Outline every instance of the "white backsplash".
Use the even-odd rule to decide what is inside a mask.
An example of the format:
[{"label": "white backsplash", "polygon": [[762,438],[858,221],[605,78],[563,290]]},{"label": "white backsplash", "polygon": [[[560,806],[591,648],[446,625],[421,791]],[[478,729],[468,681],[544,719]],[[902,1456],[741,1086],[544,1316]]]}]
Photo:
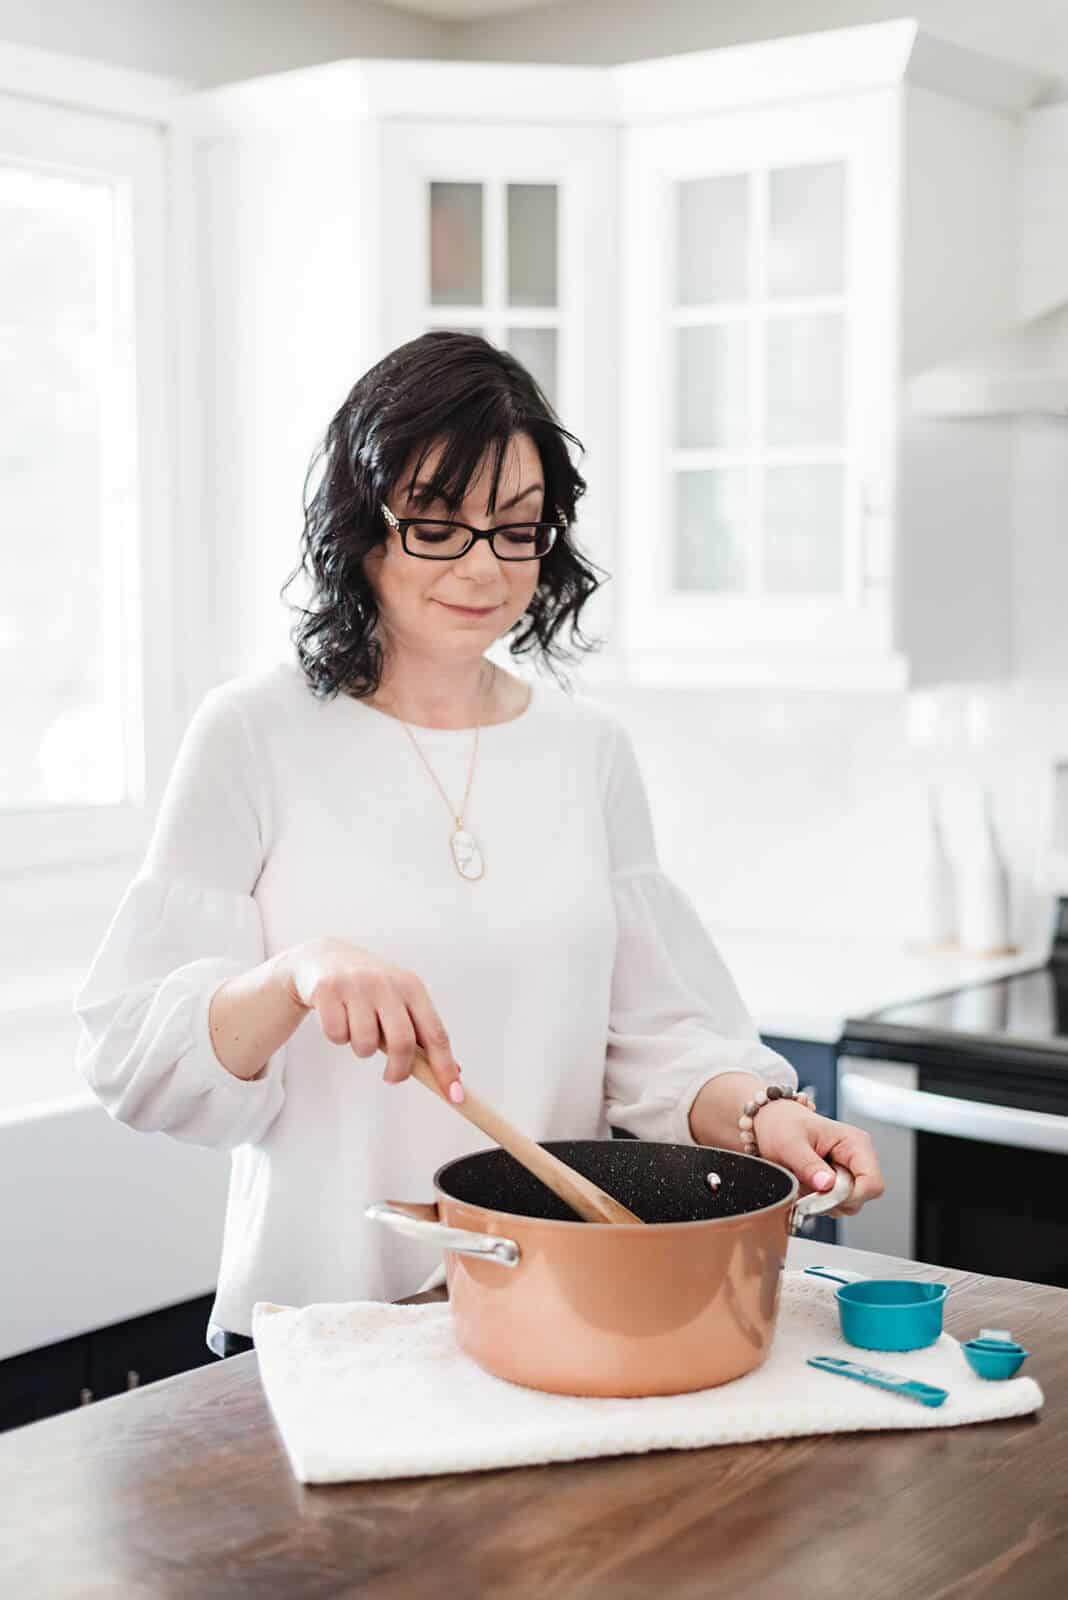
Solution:
[{"label": "white backsplash", "polygon": [[644,689],[575,684],[616,712],[632,735],[649,792],[661,862],[715,926],[915,938],[929,785],[937,784],[949,847],[963,868],[980,823],[982,784],[991,785],[996,826],[1013,885],[1013,942],[1039,945],[1047,935],[1052,901],[1042,876],[1049,837],[1053,763],[1068,756],[1068,694],[1063,683],[1014,681],[1006,685],[897,695],[869,695],[774,691]]}]

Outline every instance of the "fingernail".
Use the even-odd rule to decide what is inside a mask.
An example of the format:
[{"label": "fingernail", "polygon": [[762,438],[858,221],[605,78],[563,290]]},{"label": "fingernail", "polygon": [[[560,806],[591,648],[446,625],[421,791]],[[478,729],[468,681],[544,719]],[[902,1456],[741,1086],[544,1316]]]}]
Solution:
[{"label": "fingernail", "polygon": [[458,1104],[463,1102],[465,1098],[465,1093],[462,1085],[458,1080],[454,1080],[449,1089],[449,1097],[454,1103]]},{"label": "fingernail", "polygon": [[834,1181],[832,1174],[825,1170],[817,1173],[812,1180],[813,1186],[816,1190],[825,1191],[832,1187]]}]

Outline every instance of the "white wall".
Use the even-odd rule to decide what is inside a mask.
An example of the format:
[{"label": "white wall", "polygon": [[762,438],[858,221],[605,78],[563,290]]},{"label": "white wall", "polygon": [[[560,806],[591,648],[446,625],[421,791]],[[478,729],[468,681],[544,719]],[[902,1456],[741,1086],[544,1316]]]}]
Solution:
[{"label": "white wall", "polygon": [[1068,5],[1056,0],[926,0],[760,0],[654,0],[569,0],[565,3],[455,26],[448,36],[448,49],[459,58],[608,64],[912,16],[932,30],[958,42],[1068,78]]},{"label": "white wall", "polygon": [[202,87],[246,77],[355,56],[430,56],[444,52],[447,29],[428,19],[361,0],[187,0],[33,0],[0,0],[0,40],[174,77]]}]

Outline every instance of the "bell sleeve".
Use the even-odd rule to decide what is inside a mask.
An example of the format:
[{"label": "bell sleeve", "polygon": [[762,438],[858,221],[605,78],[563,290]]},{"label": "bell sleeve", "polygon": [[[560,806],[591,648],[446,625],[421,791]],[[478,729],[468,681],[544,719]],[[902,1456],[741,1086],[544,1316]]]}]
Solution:
[{"label": "bell sleeve", "polygon": [[265,960],[262,920],[252,892],[262,866],[265,796],[253,739],[243,714],[224,685],[206,694],[187,728],[164,795],[144,862],[124,893],[73,1004],[80,1026],[75,1059],[77,1069],[113,1119],[144,1132],[163,1132],[189,1143],[222,1149],[259,1141],[278,1115],[284,1100],[284,1048],[271,1057],[255,1078],[245,1081],[228,1072],[214,1052],[208,1017],[211,998],[220,985]]},{"label": "bell sleeve", "polygon": [[617,926],[605,1068],[605,1107],[609,1123],[649,1141],[695,1144],[688,1115],[701,1086],[723,1072],[751,1073],[765,1083],[797,1088],[797,1075],[790,1063],[763,1044],[729,971],[688,895],[662,871],[658,861],[648,800],[629,734],[613,721],[604,796]]}]

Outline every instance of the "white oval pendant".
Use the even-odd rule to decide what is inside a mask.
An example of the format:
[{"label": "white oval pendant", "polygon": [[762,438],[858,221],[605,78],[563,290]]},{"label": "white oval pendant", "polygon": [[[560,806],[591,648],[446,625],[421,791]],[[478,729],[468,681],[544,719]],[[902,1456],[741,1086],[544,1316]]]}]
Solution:
[{"label": "white oval pendant", "polygon": [[484,868],[481,853],[473,836],[465,829],[458,829],[451,837],[450,844],[455,865],[462,876],[473,881],[482,877]]}]

